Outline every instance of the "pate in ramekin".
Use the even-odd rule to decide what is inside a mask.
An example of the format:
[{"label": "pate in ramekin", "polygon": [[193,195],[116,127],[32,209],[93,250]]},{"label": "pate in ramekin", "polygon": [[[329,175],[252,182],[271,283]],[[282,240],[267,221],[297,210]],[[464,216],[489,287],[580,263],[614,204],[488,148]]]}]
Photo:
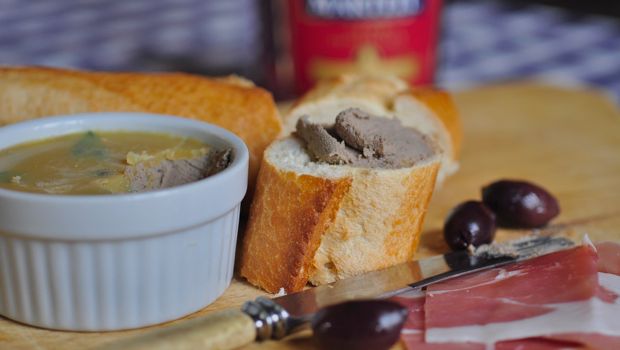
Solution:
[{"label": "pate in ramekin", "polygon": [[242,140],[227,130],[202,122],[174,117],[135,113],[93,113],[37,119],[0,128],[0,150],[26,142],[89,130],[115,130],[155,132],[191,137],[217,147],[232,149],[232,160],[226,168],[218,173],[196,182],[150,192],[106,195],[56,195],[29,193],[0,189],[0,315],[28,324],[52,329],[98,331],[135,328],[176,319],[205,307],[224,292],[232,278],[240,205],[247,188],[248,151]]}]

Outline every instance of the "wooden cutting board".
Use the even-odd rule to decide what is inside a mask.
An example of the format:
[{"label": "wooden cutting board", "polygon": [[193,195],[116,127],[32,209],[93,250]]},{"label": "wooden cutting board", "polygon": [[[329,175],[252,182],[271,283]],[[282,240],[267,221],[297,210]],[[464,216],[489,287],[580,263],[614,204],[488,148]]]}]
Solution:
[{"label": "wooden cutting board", "polygon": [[[612,101],[599,92],[543,86],[531,83],[512,83],[474,89],[457,93],[455,98],[462,115],[465,135],[460,171],[446,182],[441,190],[435,193],[426,219],[419,257],[442,253],[448,250],[440,236],[443,220],[451,208],[463,200],[480,198],[480,186],[501,178],[528,179],[544,186],[559,198],[562,212],[549,229],[563,232],[574,237],[588,233],[593,240],[620,240],[620,113]],[[100,333],[83,333],[50,331],[22,325],[0,317],[0,349],[64,349],[88,349],[104,343],[138,334],[146,330]],[[188,318],[239,305],[264,293],[241,281],[235,279],[230,288],[213,304]],[[303,336],[283,342],[269,342],[251,345],[246,349],[315,349],[313,342]],[[501,230],[497,239],[504,240],[521,236],[525,232]],[[170,323],[145,329],[166,327]]]}]

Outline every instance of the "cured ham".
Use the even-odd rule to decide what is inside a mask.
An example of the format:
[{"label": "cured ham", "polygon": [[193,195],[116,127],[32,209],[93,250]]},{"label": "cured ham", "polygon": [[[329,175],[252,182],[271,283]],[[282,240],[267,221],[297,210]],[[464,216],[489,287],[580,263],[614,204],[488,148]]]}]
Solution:
[{"label": "cured ham", "polygon": [[599,257],[598,264],[598,270],[601,272],[611,273],[616,275],[620,275],[620,244],[613,242],[603,242],[595,245]]},{"label": "cured ham", "polygon": [[[424,311],[425,295],[417,291],[411,291],[392,298],[408,308],[409,312],[408,318],[401,335],[401,339],[408,349],[417,350],[485,350],[485,345],[471,342],[431,343],[426,342],[424,338]],[[559,340],[535,338],[533,339],[522,339],[514,341],[506,341],[497,343],[495,347],[498,350],[570,350],[585,349],[578,343],[563,340]]]},{"label": "cured ham", "polygon": [[[590,246],[584,246],[544,256],[524,262],[436,284],[429,287],[425,294],[411,291],[393,298],[409,308],[410,314],[402,334],[402,339],[409,349],[466,350],[479,350],[495,349],[499,350],[594,349],[620,349],[620,277],[614,273],[599,272],[598,270],[617,273],[620,266],[614,259],[620,256],[620,245],[606,244],[598,262],[596,251]],[[599,255],[602,249],[598,245]]]},{"label": "cured ham", "polygon": [[[471,342],[431,343],[426,342],[424,338],[424,314],[425,294],[418,291],[411,291],[392,298],[408,308],[409,314],[401,335],[401,339],[408,349],[417,350],[485,350],[485,345]],[[580,344],[573,342],[563,340],[543,339],[522,339],[515,341],[506,341],[497,343],[495,349],[500,350],[571,350],[584,349]]]}]

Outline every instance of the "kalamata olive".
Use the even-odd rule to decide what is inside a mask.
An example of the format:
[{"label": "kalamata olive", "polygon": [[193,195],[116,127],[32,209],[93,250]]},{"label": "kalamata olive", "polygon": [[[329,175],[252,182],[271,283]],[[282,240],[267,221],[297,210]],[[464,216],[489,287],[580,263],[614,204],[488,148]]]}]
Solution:
[{"label": "kalamata olive", "polygon": [[312,321],[312,327],[315,337],[322,349],[356,350],[358,349],[377,350],[389,349],[399,339],[400,333],[408,314],[408,310],[398,303],[386,300],[360,300],[346,302],[326,307],[318,311]]},{"label": "kalamata olive", "polygon": [[477,201],[467,201],[454,208],[447,218],[444,227],[444,238],[447,244],[454,250],[466,249],[469,245],[477,246],[490,243],[493,241],[496,229],[495,220],[495,214],[481,202]]},{"label": "kalamata olive", "polygon": [[498,223],[501,226],[527,228],[532,228],[544,226],[553,218],[559,214],[560,210],[557,200],[547,191],[541,187],[529,182],[522,181],[500,180],[482,188],[483,202],[496,214]]}]

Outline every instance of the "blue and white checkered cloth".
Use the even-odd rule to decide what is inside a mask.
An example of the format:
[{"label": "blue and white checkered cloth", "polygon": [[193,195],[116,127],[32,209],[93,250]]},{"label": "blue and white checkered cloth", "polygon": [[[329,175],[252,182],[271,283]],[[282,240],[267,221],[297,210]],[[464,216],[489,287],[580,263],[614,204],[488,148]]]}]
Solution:
[{"label": "blue and white checkered cloth", "polygon": [[441,43],[442,60],[438,75],[438,83],[449,88],[459,88],[492,81],[529,78],[543,80],[566,85],[590,85],[609,90],[618,100],[620,96],[620,23],[617,19],[594,15],[577,16],[561,9],[537,5],[526,6],[515,9],[494,1],[464,1],[453,3],[445,9],[444,28],[445,34]]},{"label": "blue and white checkered cloth", "polygon": [[[258,6],[261,0],[216,1],[212,0],[28,0],[0,0],[0,64],[32,64],[105,70],[155,70],[166,68],[149,59],[153,55],[191,57],[193,67],[233,64],[243,65],[256,58],[261,33],[243,28],[256,28],[258,11],[247,11],[247,7]],[[492,0],[451,1],[444,10],[439,68],[437,74],[437,84],[449,88],[460,88],[493,81],[529,78],[540,79],[562,84],[591,85],[609,90],[620,101],[620,22],[616,19],[593,15],[577,16],[561,9],[537,5],[514,7]],[[232,12],[238,15],[217,21],[213,14]]]}]

